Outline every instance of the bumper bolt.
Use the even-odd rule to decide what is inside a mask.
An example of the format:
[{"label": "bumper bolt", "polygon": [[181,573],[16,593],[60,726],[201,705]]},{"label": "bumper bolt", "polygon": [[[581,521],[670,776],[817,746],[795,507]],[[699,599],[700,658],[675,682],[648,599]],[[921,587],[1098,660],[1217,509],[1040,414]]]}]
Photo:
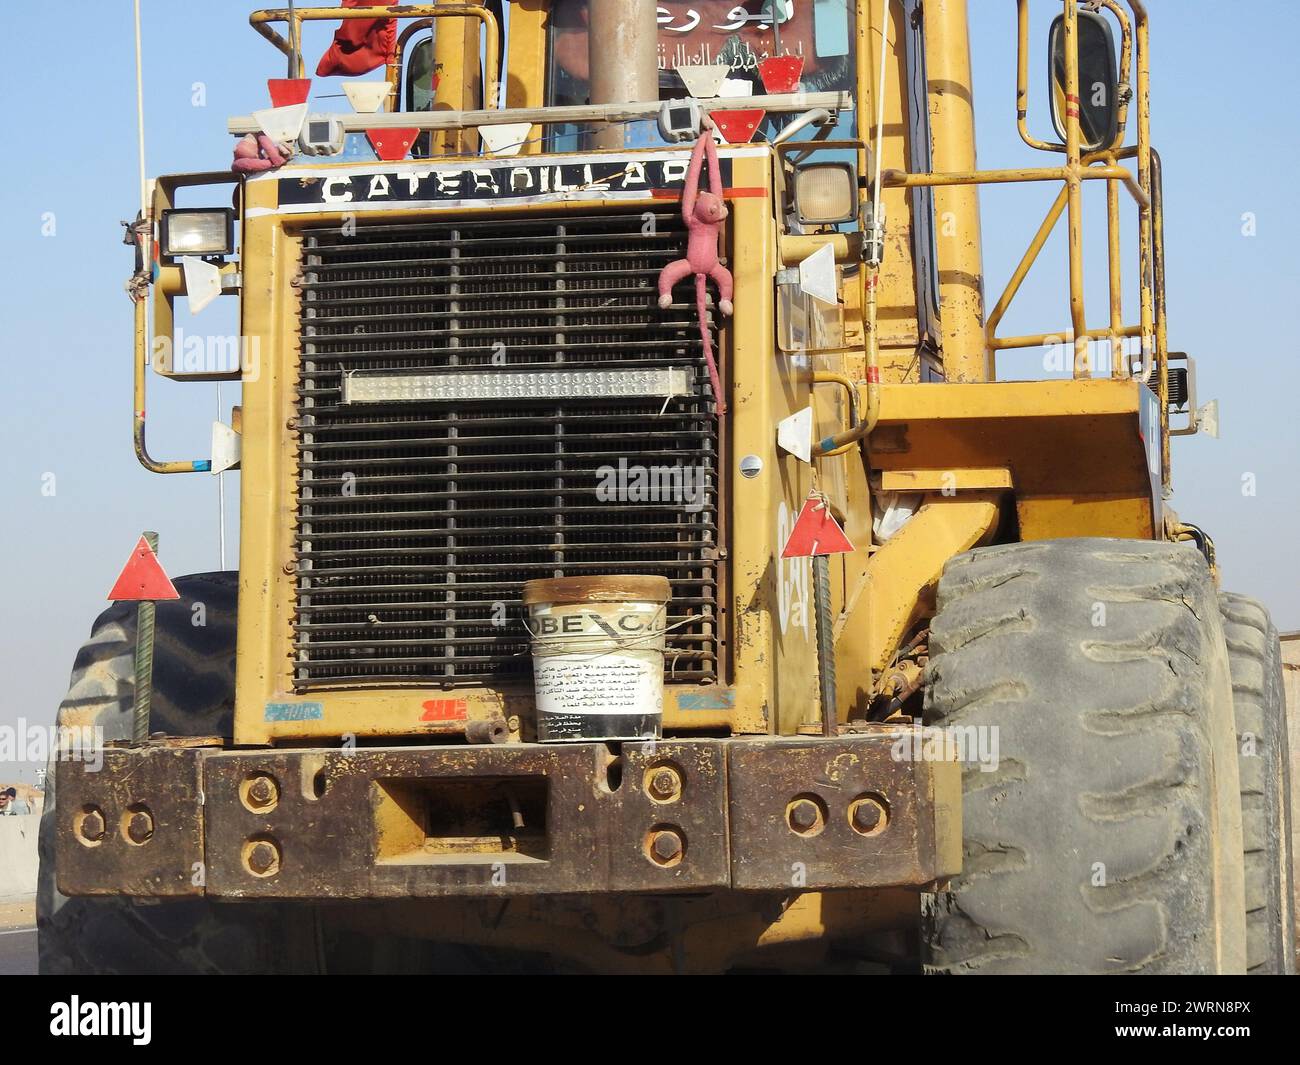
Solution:
[{"label": "bumper bolt", "polygon": [[136,845],[142,845],[149,841],[154,833],[154,819],[148,811],[143,809],[136,809],[128,814],[125,826],[125,835],[130,842]]},{"label": "bumper bolt", "polygon": [[673,864],[681,859],[684,849],[684,842],[679,833],[671,829],[664,829],[655,832],[651,837],[649,849],[651,860],[662,866]]},{"label": "bumper bolt", "polygon": [[244,793],[245,804],[250,810],[259,811],[271,808],[278,802],[279,792],[277,784],[271,777],[264,775],[257,775],[250,779],[245,786]]},{"label": "bumper bolt", "polygon": [[280,863],[280,854],[275,844],[268,840],[257,840],[246,846],[244,860],[249,871],[258,876],[270,876],[278,871]]},{"label": "bumper bolt", "polygon": [[851,825],[856,832],[865,835],[872,835],[883,829],[887,821],[887,811],[880,801],[871,797],[865,797],[855,801],[850,808],[849,816]]},{"label": "bumper bolt", "polygon": [[653,798],[664,801],[669,801],[679,796],[681,788],[681,781],[679,775],[669,767],[662,767],[652,771],[650,779],[648,789]]},{"label": "bumper bolt", "polygon": [[77,830],[82,840],[87,843],[97,843],[102,840],[106,832],[106,824],[102,812],[95,806],[84,812]]},{"label": "bumper bolt", "polygon": [[801,835],[811,834],[820,829],[824,822],[824,818],[820,807],[814,800],[805,798],[795,800],[789,807],[787,813],[788,824],[792,831]]}]

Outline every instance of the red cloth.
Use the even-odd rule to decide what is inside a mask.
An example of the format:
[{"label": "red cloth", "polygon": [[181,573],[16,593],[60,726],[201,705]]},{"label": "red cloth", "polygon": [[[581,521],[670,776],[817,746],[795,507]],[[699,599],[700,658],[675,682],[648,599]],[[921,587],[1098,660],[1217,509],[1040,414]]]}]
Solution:
[{"label": "red cloth", "polygon": [[[396,24],[394,19],[350,19],[344,21],[336,32],[332,43],[318,65],[316,75],[323,77],[338,75],[360,76],[386,64],[394,55],[396,44]],[[381,0],[343,0],[343,7],[362,7],[393,6],[393,2],[385,3]]]}]

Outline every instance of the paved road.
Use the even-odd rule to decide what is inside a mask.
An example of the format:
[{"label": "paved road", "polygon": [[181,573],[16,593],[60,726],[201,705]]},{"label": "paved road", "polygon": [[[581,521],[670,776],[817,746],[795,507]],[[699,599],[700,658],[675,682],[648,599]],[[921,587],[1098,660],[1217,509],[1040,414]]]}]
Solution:
[{"label": "paved road", "polygon": [[37,935],[36,928],[0,929],[0,975],[37,975]]}]

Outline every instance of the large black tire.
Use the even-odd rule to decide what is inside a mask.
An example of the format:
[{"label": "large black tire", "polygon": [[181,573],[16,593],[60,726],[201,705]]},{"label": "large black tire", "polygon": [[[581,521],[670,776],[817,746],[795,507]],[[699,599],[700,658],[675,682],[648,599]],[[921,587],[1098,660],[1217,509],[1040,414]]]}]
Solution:
[{"label": "large black tire", "polygon": [[1295,930],[1292,888],[1290,782],[1290,766],[1280,641],[1266,608],[1255,599],[1224,592],[1219,598],[1232,678],[1243,826],[1248,972],[1255,975],[1295,973]]},{"label": "large black tire", "polygon": [[956,973],[1231,973],[1245,970],[1244,893],[1239,850],[1242,838],[1227,654],[1213,584],[1202,557],[1188,546],[1136,541],[1079,539],[998,546],[974,551],[950,561],[940,582],[927,676],[926,721],[934,726],[997,729],[1000,761],[992,773],[970,764],[963,771],[964,870],[949,893],[927,897],[923,912],[922,959],[929,971]]},{"label": "large black tire", "polygon": [[[37,900],[39,966],[42,973],[238,973],[311,971],[315,966],[315,935],[312,909],[277,907],[262,903],[217,904],[201,900],[173,900],[143,905],[118,897],[67,898],[55,887],[54,836],[58,815],[54,768],[51,764],[39,837],[40,863]],[[151,729],[175,736],[231,735],[233,712],[237,574],[213,573],[179,578],[174,582],[182,598],[157,605]],[[95,621],[90,638],[77,655],[67,696],[58,713],[58,725],[99,727],[105,741],[129,739],[132,732],[136,604],[120,603],[109,608]]]}]

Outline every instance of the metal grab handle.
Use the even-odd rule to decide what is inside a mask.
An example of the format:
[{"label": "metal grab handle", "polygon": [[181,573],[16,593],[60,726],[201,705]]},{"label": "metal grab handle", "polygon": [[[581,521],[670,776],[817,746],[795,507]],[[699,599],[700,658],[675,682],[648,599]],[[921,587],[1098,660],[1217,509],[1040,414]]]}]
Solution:
[{"label": "metal grab handle", "polygon": [[812,382],[814,386],[818,384],[836,384],[842,386],[849,398],[849,414],[847,423],[842,431],[817,442],[813,450],[818,457],[832,457],[849,452],[867,435],[874,426],[867,427],[867,423],[859,421],[859,385],[845,375],[828,371],[813,371]]},{"label": "metal grab handle", "polygon": [[771,142],[774,145],[782,144],[809,125],[815,124],[823,128],[831,119],[831,113],[823,108],[816,108],[803,113],[783,129]]},{"label": "metal grab handle", "polygon": [[150,472],[162,474],[209,472],[211,468],[211,460],[191,460],[157,461],[149,455],[146,443],[146,376],[149,362],[147,347],[147,298],[135,302],[134,430],[133,435],[135,453],[141,465]]}]

